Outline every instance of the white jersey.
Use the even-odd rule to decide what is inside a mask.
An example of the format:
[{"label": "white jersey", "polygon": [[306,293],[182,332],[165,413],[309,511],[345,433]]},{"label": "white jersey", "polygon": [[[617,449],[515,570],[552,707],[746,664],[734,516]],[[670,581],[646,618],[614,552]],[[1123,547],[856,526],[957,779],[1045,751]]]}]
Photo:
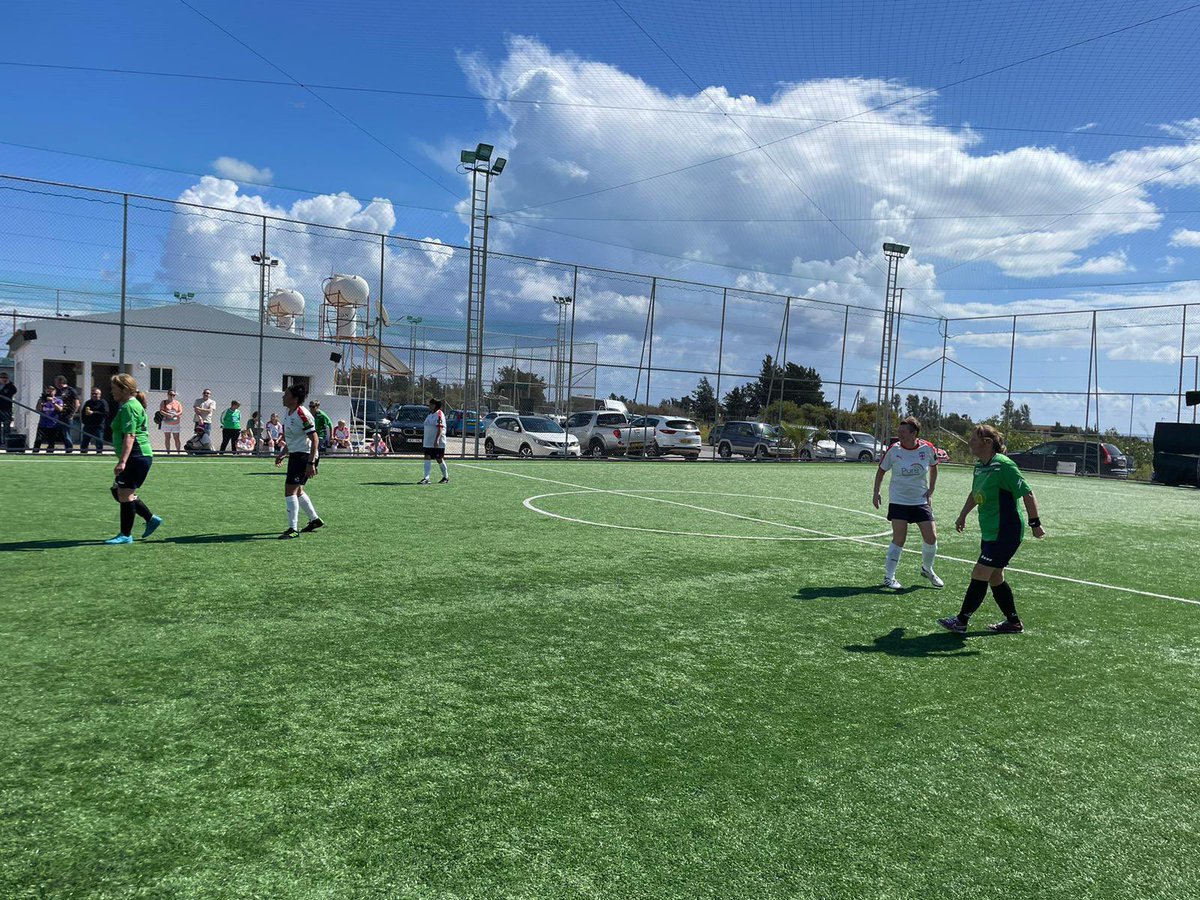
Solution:
[{"label": "white jersey", "polygon": [[424,429],[423,446],[427,448],[446,448],[446,420],[443,412],[439,410],[428,415],[424,422]]},{"label": "white jersey", "polygon": [[216,404],[214,400],[201,398],[195,401],[194,408],[198,408],[202,411],[194,414],[194,419],[195,423],[200,424],[210,425],[216,408]]},{"label": "white jersey", "polygon": [[288,412],[283,419],[283,434],[288,453],[311,453],[311,448],[308,436],[316,433],[313,416],[309,410],[302,406],[298,406],[294,412]]},{"label": "white jersey", "polygon": [[918,440],[917,446],[910,450],[905,449],[898,442],[889,447],[880,463],[880,469],[892,472],[889,487],[889,503],[910,506],[919,506],[927,503],[928,477],[930,469],[937,465],[937,457],[933,447],[927,442]]}]

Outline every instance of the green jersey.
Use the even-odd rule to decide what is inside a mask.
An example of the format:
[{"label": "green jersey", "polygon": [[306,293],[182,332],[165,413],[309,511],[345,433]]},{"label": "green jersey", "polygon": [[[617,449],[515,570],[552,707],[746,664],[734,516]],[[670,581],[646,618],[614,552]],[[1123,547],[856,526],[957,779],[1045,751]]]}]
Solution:
[{"label": "green jersey", "polygon": [[322,410],[318,409],[314,414],[315,425],[318,435],[323,439],[332,429],[333,423],[330,417]]},{"label": "green jersey", "polygon": [[123,451],[123,440],[126,435],[131,435],[135,438],[130,456],[139,456],[152,457],[153,453],[148,433],[146,410],[135,398],[131,398],[120,407],[112,423],[112,434],[114,449],[119,457]]},{"label": "green jersey", "polygon": [[230,407],[223,413],[221,421],[222,427],[229,430],[241,430],[241,414],[240,409],[234,409]]},{"label": "green jersey", "polygon": [[1023,536],[1025,522],[1021,506],[1017,501],[1032,492],[1016,464],[1005,455],[997,453],[988,463],[977,462],[974,469],[972,493],[978,510],[982,539],[986,541],[1020,542]]}]

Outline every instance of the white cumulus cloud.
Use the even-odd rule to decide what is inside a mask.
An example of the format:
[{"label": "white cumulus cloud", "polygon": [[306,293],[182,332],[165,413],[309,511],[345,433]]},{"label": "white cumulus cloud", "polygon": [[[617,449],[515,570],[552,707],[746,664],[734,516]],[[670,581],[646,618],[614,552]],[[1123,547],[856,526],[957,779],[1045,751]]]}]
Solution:
[{"label": "white cumulus cloud", "polygon": [[1192,230],[1180,228],[1173,232],[1169,245],[1176,247],[1200,247],[1200,230]]},{"label": "white cumulus cloud", "polygon": [[266,185],[272,182],[274,174],[270,168],[259,168],[248,162],[229,156],[220,156],[211,165],[214,172],[221,177],[239,182]]}]

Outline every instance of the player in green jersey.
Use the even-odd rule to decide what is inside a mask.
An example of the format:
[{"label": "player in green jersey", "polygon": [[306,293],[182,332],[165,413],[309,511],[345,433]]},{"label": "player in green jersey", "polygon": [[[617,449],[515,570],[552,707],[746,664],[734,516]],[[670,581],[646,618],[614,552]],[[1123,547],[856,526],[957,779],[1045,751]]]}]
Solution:
[{"label": "player in green jersey", "polygon": [[975,466],[972,490],[955,524],[958,533],[964,532],[967,517],[973,509],[978,509],[981,534],[981,550],[959,614],[938,620],[941,626],[956,633],[965,633],[970,616],[980,607],[990,585],[994,599],[1006,617],[1003,621],[987,627],[995,633],[1020,633],[1025,629],[1016,609],[1013,593],[1004,576],[1004,570],[1019,549],[1025,528],[1021,505],[1027,514],[1029,526],[1034,537],[1040,539],[1046,534],[1039,517],[1036,499],[1016,464],[1004,454],[1004,440],[993,426],[982,425],[973,430],[969,441],[970,449],[978,461]]},{"label": "player in green jersey", "polygon": [[118,458],[114,471],[115,479],[110,492],[120,505],[120,533],[104,543],[114,545],[133,543],[132,530],[136,516],[142,517],[146,523],[142,538],[150,536],[162,523],[163,519],[154,515],[137,495],[148,474],[154,457],[148,434],[145,407],[145,395],[140,392],[136,380],[129,374],[120,374],[111,378],[111,392],[119,408],[112,424],[113,445]]}]

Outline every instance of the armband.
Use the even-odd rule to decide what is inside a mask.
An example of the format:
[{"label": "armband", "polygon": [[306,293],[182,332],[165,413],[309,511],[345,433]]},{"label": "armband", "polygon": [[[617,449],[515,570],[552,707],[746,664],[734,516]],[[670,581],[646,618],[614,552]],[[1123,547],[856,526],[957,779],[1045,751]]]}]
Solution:
[{"label": "armband", "polygon": [[1032,517],[1029,521],[1029,525],[1031,529],[1041,527],[1042,525],[1040,517]]}]

